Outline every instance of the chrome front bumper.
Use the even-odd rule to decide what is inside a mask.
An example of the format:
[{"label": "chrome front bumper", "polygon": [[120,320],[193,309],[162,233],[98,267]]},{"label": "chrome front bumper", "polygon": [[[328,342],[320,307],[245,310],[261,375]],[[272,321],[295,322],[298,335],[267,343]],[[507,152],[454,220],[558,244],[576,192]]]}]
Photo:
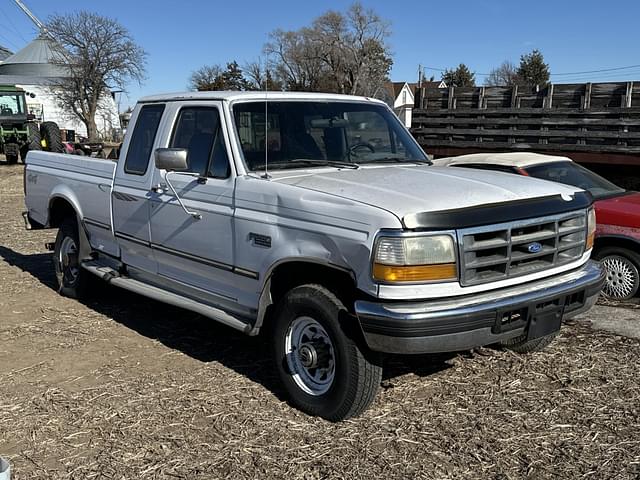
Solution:
[{"label": "chrome front bumper", "polygon": [[595,303],[604,282],[605,274],[599,262],[589,261],[580,268],[551,277],[503,289],[464,296],[432,301],[387,303],[366,301],[355,301],[355,310],[368,345],[372,350],[391,353],[431,353],[463,350],[495,343],[533,331],[532,325],[537,325],[554,316],[565,319],[588,310]]}]

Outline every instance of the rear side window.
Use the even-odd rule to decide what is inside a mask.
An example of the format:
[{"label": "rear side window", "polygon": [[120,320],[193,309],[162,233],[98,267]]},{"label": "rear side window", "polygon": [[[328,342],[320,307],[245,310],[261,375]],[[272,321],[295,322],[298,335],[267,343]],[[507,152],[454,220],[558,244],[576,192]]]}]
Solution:
[{"label": "rear side window", "polygon": [[136,122],[129,145],[125,162],[124,170],[126,174],[144,175],[147,170],[151,153],[160,121],[165,107],[162,103],[155,105],[147,105],[142,107]]},{"label": "rear side window", "polygon": [[188,167],[187,172],[196,173],[201,176],[207,176],[215,178],[227,178],[230,173],[229,162],[221,129],[219,113],[216,108],[206,107],[189,107],[181,109],[172,137],[170,147],[175,148],[183,148],[188,150]]}]

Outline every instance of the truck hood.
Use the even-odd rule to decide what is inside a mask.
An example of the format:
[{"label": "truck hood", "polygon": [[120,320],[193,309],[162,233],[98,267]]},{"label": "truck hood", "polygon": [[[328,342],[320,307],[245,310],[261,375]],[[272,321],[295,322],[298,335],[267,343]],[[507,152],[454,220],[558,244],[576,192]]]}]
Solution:
[{"label": "truck hood", "polygon": [[[272,172],[272,181],[339,196],[381,208],[391,212],[402,220],[408,215],[466,209],[488,205],[523,201],[545,197],[558,197],[557,201],[561,203],[570,202],[574,194],[583,191],[576,187],[500,172],[429,166],[365,166],[358,169],[329,170],[325,169],[293,170]],[[561,204],[557,210],[563,210]]]}]

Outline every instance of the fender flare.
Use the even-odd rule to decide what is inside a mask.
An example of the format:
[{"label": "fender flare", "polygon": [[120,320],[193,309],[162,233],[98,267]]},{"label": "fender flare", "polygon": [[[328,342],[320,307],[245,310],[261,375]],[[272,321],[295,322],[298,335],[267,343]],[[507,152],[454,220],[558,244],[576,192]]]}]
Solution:
[{"label": "fender flare", "polygon": [[274,304],[271,292],[271,283],[274,271],[280,266],[290,263],[309,263],[314,264],[328,268],[349,276],[356,287],[357,281],[354,272],[349,268],[328,262],[325,260],[312,257],[297,257],[289,257],[280,259],[272,264],[267,270],[260,295],[258,305],[258,311],[256,320],[249,334],[251,337],[259,334],[260,330],[263,325],[268,307]]},{"label": "fender flare", "polygon": [[64,201],[69,204],[75,213],[77,224],[77,228],[79,239],[79,255],[81,260],[92,259],[92,250],[89,239],[89,236],[84,226],[82,210],[73,193],[65,184],[57,187],[52,191],[49,202],[49,206],[47,212],[47,225],[50,226],[51,218],[51,210],[55,201],[59,199]]}]

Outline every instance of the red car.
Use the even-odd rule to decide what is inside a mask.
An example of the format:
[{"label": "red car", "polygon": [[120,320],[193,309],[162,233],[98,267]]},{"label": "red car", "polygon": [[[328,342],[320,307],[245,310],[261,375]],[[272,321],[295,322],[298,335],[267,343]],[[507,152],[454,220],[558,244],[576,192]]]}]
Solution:
[{"label": "red car", "polygon": [[434,165],[487,169],[529,176],[576,186],[590,192],[594,196],[597,221],[596,239],[593,256],[604,264],[608,273],[607,280],[602,292],[605,296],[621,300],[626,300],[638,295],[640,279],[640,193],[627,191],[565,157],[554,156],[525,152],[513,152],[511,153],[487,153],[467,155],[434,160]]}]

